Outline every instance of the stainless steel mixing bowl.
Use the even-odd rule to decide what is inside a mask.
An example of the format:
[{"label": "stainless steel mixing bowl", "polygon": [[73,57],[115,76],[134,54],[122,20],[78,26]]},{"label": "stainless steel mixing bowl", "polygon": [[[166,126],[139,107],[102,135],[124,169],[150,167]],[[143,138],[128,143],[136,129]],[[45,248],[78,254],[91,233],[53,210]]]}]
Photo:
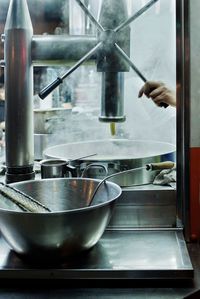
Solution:
[{"label": "stainless steel mixing bowl", "polygon": [[51,209],[52,213],[33,213],[0,209],[0,228],[3,236],[14,251],[18,254],[33,258],[60,258],[72,255],[77,254],[94,246],[98,241],[102,235],[111,217],[116,200],[121,194],[121,188],[114,183],[108,182],[99,189],[91,206],[87,206],[94,191],[100,180],[77,178],[59,178],[57,179],[49,179],[19,182],[11,185],[36,199]]}]

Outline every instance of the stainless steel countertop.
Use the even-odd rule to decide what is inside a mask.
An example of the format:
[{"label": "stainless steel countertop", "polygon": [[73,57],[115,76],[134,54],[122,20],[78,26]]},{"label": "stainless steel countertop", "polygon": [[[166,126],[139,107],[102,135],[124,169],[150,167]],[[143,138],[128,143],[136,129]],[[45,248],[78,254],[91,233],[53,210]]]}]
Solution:
[{"label": "stainless steel countertop", "polygon": [[191,262],[187,252],[185,241],[181,230],[156,230],[152,229],[146,230],[129,230],[106,230],[97,244],[91,249],[73,257],[67,258],[61,261],[49,259],[44,260],[28,260],[23,257],[20,257],[11,250],[2,238],[0,240],[0,278],[19,279],[48,279],[52,278],[57,279],[77,279],[91,279],[95,280],[102,279],[106,280],[113,279],[158,279],[189,279],[193,277],[193,270]]},{"label": "stainless steel countertop", "polygon": [[196,243],[189,243],[187,245],[194,268],[194,279],[188,281],[168,280],[169,279],[161,280],[150,280],[142,281],[138,280],[134,281],[126,280],[121,281],[111,280],[107,281],[101,280],[96,281],[92,280],[81,280],[77,281],[67,280],[42,280],[36,279],[28,281],[17,279],[13,280],[11,279],[5,280],[1,279],[0,292],[0,298],[5,299],[30,299],[34,298],[41,299],[55,299],[59,298],[77,299],[81,298],[86,299],[94,299],[98,298],[107,299],[123,299],[134,298],[143,299],[147,298],[164,299],[179,299],[186,298],[190,299],[199,297],[191,297],[188,295],[197,291],[200,287],[200,245]]},{"label": "stainless steel countertop", "polygon": [[[15,253],[11,251],[6,243],[0,238],[0,275],[1,279],[0,290],[0,298],[10,299],[25,298],[74,298],[72,299],[81,298],[87,299],[96,298],[122,299],[133,298],[182,298],[200,288],[200,248],[199,244],[187,244],[190,255],[191,261],[185,256],[186,246],[181,229],[176,231],[168,229],[166,230],[153,230],[148,233],[148,238],[144,237],[147,232],[145,230],[119,231],[107,230],[100,243],[94,247],[87,258],[85,254],[81,258],[81,268],[79,261],[70,260],[72,261],[58,265],[51,264],[42,266],[40,262],[30,266],[29,262],[22,261]],[[99,278],[93,279],[98,265],[101,265],[101,274]],[[160,265],[157,269],[156,276],[152,276],[152,264],[155,268],[160,260]],[[148,275],[148,259],[150,260],[149,277],[142,279],[145,270]],[[72,271],[79,263],[79,271],[73,271],[76,276],[71,277]],[[95,258],[95,255],[100,256],[104,258],[99,261]],[[113,271],[119,275],[117,281],[113,275]],[[76,274],[82,275],[81,279],[77,279]],[[136,263],[137,267],[137,271],[132,271]],[[119,254],[127,259],[119,258]],[[180,254],[179,248],[183,249]],[[192,265],[194,268],[194,278],[193,273]],[[166,236],[168,241],[165,244]],[[159,251],[154,250],[159,247]],[[155,237],[159,234],[159,238]],[[129,244],[128,248],[125,244]],[[105,273],[107,276],[105,280]]]}]

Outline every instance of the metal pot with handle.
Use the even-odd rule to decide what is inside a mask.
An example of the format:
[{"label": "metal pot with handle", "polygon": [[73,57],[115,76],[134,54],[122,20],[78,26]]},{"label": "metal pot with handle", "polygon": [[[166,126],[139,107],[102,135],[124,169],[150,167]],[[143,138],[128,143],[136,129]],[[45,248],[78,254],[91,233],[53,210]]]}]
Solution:
[{"label": "metal pot with handle", "polygon": [[[78,142],[58,145],[47,148],[43,153],[46,158],[56,158],[65,159],[72,161],[75,155],[78,156],[88,156],[87,158],[79,159],[70,163],[77,168],[77,172],[80,177],[84,171],[86,177],[102,179],[107,175],[130,169],[141,167],[149,163],[156,163],[166,161],[175,161],[176,153],[176,148],[173,144],[161,142],[138,140],[116,139],[109,140],[100,140],[84,142]],[[112,181],[123,187],[150,183],[154,180],[155,176],[158,172],[157,170],[150,172],[146,172],[143,168],[137,172],[137,175],[133,175],[132,173],[128,173],[125,175],[112,178]],[[88,168],[92,163],[94,166]],[[92,152],[94,155],[89,157]],[[107,168],[107,174],[105,171]]]}]

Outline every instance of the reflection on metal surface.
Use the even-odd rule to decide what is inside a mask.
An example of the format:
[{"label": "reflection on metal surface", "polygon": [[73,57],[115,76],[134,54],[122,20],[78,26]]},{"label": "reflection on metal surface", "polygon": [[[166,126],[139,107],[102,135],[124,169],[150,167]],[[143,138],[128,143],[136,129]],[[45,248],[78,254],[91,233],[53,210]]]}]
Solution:
[{"label": "reflection on metal surface", "polygon": [[123,188],[122,194],[115,207],[109,226],[110,229],[125,228],[123,229],[138,228],[171,228],[176,227],[176,190],[170,187],[166,186],[159,186],[148,184],[149,185],[137,186],[129,188]]},{"label": "reflection on metal surface", "polygon": [[[176,233],[168,231],[167,233],[162,231],[152,232],[138,231],[133,232],[135,233],[131,233],[123,232],[127,242],[121,242],[120,235],[113,234],[109,242],[106,241],[102,243],[104,247],[107,252],[107,258],[112,268],[117,270],[121,269],[148,270],[156,269],[158,270],[163,269],[168,270],[172,269],[185,268],[188,262],[179,250],[180,235]],[[123,251],[123,254],[119,253]],[[101,239],[104,241],[104,238]],[[119,243],[121,244],[119,247]]]},{"label": "reflection on metal surface", "polygon": [[25,262],[22,260],[13,252],[8,248],[2,239],[0,239],[0,256],[5,256],[0,261],[0,278],[50,278],[54,277],[58,279],[115,279],[147,279],[151,278],[158,279],[191,279],[193,276],[193,270],[184,239],[181,231],[158,231],[106,231],[98,243],[90,250],[82,254],[68,260],[63,260],[56,263],[53,261],[47,264],[42,264],[39,262],[30,260]]}]

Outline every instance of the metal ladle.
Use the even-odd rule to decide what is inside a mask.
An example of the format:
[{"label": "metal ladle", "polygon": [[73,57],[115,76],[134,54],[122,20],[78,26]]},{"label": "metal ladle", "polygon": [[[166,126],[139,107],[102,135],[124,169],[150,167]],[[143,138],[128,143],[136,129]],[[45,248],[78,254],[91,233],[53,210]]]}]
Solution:
[{"label": "metal ladle", "polygon": [[164,161],[166,162],[154,163],[150,163],[140,167],[127,170],[115,173],[107,176],[103,179],[99,183],[95,189],[89,202],[89,205],[87,206],[91,206],[97,193],[97,192],[102,184],[106,182],[106,180],[107,180],[116,176],[120,176],[120,175],[129,173],[144,169],[145,169],[148,171],[168,169],[172,169],[175,165],[175,162],[169,161]]}]

